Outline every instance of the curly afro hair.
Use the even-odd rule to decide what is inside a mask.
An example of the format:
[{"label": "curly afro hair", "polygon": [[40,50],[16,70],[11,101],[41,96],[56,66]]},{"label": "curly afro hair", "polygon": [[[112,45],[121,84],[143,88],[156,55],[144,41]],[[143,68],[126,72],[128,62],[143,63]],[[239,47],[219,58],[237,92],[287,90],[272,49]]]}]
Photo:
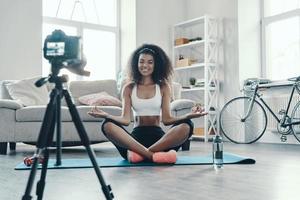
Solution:
[{"label": "curly afro hair", "polygon": [[142,75],[140,73],[138,68],[139,58],[140,54],[148,54],[153,56],[154,60],[154,70],[152,76],[153,82],[160,85],[167,82],[170,82],[173,74],[173,68],[170,60],[166,53],[159,46],[152,44],[143,44],[143,45],[137,48],[132,54],[129,61],[128,65],[129,79],[135,83],[140,83],[142,79]]}]

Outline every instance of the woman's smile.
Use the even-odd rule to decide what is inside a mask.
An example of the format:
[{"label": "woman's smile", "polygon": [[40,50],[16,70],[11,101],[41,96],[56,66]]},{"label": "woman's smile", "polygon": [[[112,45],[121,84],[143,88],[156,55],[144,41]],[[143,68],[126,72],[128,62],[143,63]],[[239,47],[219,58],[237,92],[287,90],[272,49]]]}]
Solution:
[{"label": "woman's smile", "polygon": [[148,54],[140,54],[139,58],[138,67],[139,71],[143,76],[150,75],[153,73],[154,69],[154,59],[152,55]]}]

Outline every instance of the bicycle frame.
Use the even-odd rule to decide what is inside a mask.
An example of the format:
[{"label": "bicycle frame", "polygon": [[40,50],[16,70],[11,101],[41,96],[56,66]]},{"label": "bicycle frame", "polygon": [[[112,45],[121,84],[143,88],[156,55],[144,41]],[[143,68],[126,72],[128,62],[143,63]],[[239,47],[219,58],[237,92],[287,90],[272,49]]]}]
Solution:
[{"label": "bicycle frame", "polygon": [[251,87],[255,86],[254,87],[254,92],[251,98],[250,104],[246,114],[241,120],[243,122],[248,118],[253,108],[254,101],[257,97],[260,101],[265,107],[270,112],[277,122],[281,124],[282,127],[288,127],[288,126],[300,124],[300,121],[292,122],[286,122],[286,119],[289,118],[288,113],[290,108],[291,102],[293,98],[295,92],[296,86],[297,88],[296,83],[293,84],[292,91],[291,91],[287,107],[286,107],[283,118],[282,117],[283,121],[277,116],[264,100],[262,97],[262,96],[258,91],[259,89],[268,88],[266,89],[273,87],[279,87],[277,86],[261,86],[257,83],[259,82],[254,82]]}]

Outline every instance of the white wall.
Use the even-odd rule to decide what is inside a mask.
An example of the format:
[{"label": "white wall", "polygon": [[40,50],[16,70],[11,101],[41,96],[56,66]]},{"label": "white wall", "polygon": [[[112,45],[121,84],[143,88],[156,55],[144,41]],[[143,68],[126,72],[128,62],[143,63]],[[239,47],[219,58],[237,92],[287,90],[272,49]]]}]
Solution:
[{"label": "white wall", "polygon": [[261,32],[260,31],[260,6],[261,0],[238,0],[238,28],[239,38],[238,36],[239,42],[239,76],[240,82],[248,78],[255,77],[261,77],[261,55],[260,36]]},{"label": "white wall", "polygon": [[37,75],[41,75],[42,71],[42,53],[41,49],[42,33],[42,0],[1,0],[0,13],[0,80],[7,79],[20,79]]},{"label": "white wall", "polygon": [[184,20],[184,15],[186,8],[186,1],[184,0],[136,0],[136,37],[136,45],[139,46],[145,43],[151,43],[156,44],[163,48],[167,52],[169,56],[171,56],[172,50],[172,28],[174,24]]}]

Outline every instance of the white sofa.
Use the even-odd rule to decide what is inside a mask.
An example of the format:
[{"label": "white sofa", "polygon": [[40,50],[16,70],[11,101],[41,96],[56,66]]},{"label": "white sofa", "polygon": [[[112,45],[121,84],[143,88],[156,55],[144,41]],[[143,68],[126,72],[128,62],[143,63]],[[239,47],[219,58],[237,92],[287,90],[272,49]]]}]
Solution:
[{"label": "white sofa", "polygon": [[[8,143],[11,151],[16,149],[16,143],[20,142],[29,143],[35,143],[38,137],[45,111],[46,105],[36,106],[24,106],[18,101],[12,99],[7,90],[6,84],[13,82],[15,82],[10,80],[4,80],[0,82],[1,91],[0,98],[0,154],[7,154]],[[112,96],[119,98],[116,80],[100,80],[96,81],[73,81],[68,84],[68,88],[79,113],[82,121],[91,143],[98,143],[108,141],[101,131],[101,122],[104,119],[91,117],[87,113],[91,108],[91,106],[81,105],[78,100],[78,98],[84,95],[105,91]],[[61,125],[63,145],[80,145],[80,139],[73,123],[68,108],[64,105],[64,101],[63,99],[61,110]],[[171,108],[172,112],[176,117],[189,112],[194,103],[192,100],[180,99],[180,85],[174,83],[174,101],[171,102]],[[101,109],[113,115],[121,115],[121,108],[116,106],[102,106]],[[189,150],[189,142],[187,142],[183,148],[185,150]],[[125,129],[131,130],[133,126],[131,124]]]}]

